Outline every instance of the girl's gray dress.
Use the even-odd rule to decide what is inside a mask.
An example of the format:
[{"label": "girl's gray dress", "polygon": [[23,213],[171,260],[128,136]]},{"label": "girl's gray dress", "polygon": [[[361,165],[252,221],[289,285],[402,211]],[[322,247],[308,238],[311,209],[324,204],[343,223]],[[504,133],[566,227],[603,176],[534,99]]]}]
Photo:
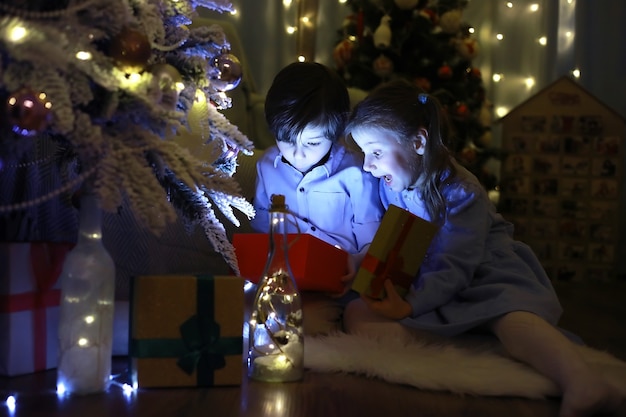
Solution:
[{"label": "girl's gray dress", "polygon": [[[447,336],[453,336],[467,331],[509,312],[522,310],[537,314],[552,324],[556,324],[562,312],[560,304],[549,279],[533,251],[525,244],[513,239],[513,225],[497,213],[485,190],[474,176],[462,167],[457,166],[458,179],[443,188],[443,195],[447,202],[447,219],[433,240],[421,267],[406,298],[413,308],[413,316],[402,320],[405,325]],[[415,190],[392,192],[381,180],[380,193],[385,208],[392,204],[408,210],[419,217],[430,220],[419,192]]]}]

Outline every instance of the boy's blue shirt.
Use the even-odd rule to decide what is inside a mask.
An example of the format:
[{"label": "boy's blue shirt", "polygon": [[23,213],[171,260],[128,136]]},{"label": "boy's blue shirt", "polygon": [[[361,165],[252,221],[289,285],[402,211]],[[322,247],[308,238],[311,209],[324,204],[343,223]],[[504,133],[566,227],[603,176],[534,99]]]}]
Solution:
[{"label": "boy's blue shirt", "polygon": [[[380,223],[384,210],[378,193],[378,180],[368,173],[362,170],[362,156],[349,150],[340,144],[334,143],[326,162],[303,174],[286,162],[276,146],[267,149],[257,163],[257,174],[255,196],[253,202],[256,213],[250,224],[254,230],[265,233],[269,232],[269,218],[268,209],[272,193],[284,195],[290,211],[295,215],[300,232],[313,235],[352,254],[362,251],[372,240]],[[289,232],[295,234],[298,230],[294,221],[289,226]]]}]

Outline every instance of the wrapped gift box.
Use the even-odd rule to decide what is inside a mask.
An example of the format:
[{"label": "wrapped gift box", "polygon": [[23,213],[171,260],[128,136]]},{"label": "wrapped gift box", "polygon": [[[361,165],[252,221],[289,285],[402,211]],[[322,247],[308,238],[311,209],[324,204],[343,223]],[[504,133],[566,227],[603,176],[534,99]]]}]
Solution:
[{"label": "wrapped gift box", "polygon": [[21,243],[12,243],[0,242],[0,375],[12,376],[50,369],[57,366],[58,336],[58,321],[60,294],[60,285],[58,281],[66,254],[72,248],[73,243],[27,242]]},{"label": "wrapped gift box", "polygon": [[174,387],[236,385],[241,384],[243,368],[243,329],[244,307],[243,278],[232,276],[195,275],[147,275],[135,277],[131,282],[130,331],[129,351],[132,381],[140,387]]},{"label": "wrapped gift box", "polygon": [[[289,262],[298,288],[305,291],[340,292],[345,288],[339,279],[347,273],[348,253],[323,241],[316,237],[308,234],[288,234],[288,241],[290,245],[288,253]],[[269,239],[268,234],[253,233],[233,234],[233,240],[241,276],[256,284],[260,279],[267,261],[269,246]]]},{"label": "wrapped gift box", "polygon": [[391,279],[400,294],[404,296],[416,275],[433,238],[439,228],[434,224],[414,215],[406,210],[394,205],[390,205],[360,266],[352,286],[355,291],[376,298],[384,298],[384,289],[383,284],[386,279]]}]

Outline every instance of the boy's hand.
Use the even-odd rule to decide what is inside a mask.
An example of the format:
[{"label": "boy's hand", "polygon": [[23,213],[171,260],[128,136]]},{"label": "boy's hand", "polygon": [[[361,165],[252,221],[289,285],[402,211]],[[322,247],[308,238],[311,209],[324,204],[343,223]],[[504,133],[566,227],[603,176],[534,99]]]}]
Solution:
[{"label": "boy's hand", "polygon": [[369,297],[364,295],[361,297],[371,310],[382,316],[390,319],[399,320],[410,316],[412,312],[412,306],[401,297],[396,290],[391,280],[387,279],[384,283],[384,287],[386,292],[386,297],[381,300]]},{"label": "boy's hand", "polygon": [[356,275],[357,270],[354,257],[348,255],[347,270],[346,274],[340,277],[340,281],[343,285],[343,289],[341,292],[337,293],[330,294],[331,297],[338,298],[344,295],[351,289],[352,283]]}]

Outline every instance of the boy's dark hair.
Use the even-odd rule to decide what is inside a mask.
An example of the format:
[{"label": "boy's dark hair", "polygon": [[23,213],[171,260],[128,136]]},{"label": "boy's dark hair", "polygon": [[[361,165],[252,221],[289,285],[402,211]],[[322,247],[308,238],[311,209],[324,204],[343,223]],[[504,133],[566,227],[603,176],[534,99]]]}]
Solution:
[{"label": "boy's dark hair", "polygon": [[319,63],[311,62],[295,62],[284,67],[275,77],[265,99],[265,115],[268,126],[277,141],[294,143],[301,132],[309,125],[323,128],[325,137],[334,143],[342,136],[345,123],[350,111],[350,102],[348,92],[344,82],[333,70]]}]

